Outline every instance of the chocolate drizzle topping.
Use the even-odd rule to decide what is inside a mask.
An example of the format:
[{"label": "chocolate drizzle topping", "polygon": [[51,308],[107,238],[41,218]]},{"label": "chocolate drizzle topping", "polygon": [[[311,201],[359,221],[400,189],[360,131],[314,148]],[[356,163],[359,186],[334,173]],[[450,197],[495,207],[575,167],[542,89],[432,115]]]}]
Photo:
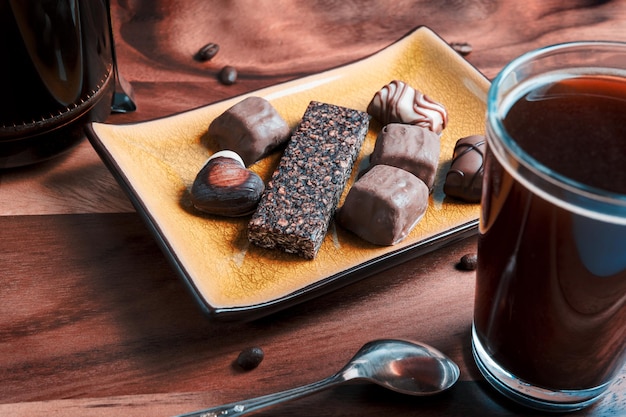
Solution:
[{"label": "chocolate drizzle topping", "polygon": [[402,123],[415,125],[429,129],[438,134],[440,134],[446,126],[448,117],[447,112],[443,106],[417,90],[402,81],[394,80],[380,89],[374,96],[368,106],[367,112],[384,125],[391,123]]},{"label": "chocolate drizzle topping", "polygon": [[484,135],[473,135],[458,140],[455,146],[452,164],[446,176],[444,187],[444,192],[449,196],[473,203],[479,202],[481,198],[484,167],[484,152],[486,143]]}]

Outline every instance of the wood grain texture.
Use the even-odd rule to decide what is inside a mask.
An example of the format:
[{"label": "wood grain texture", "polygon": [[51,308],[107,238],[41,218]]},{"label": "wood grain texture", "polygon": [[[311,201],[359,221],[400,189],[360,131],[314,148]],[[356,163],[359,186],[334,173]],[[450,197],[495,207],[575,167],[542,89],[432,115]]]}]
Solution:
[{"label": "wood grain texture", "polygon": [[[373,417],[382,415],[463,417],[487,415],[497,417],[511,417],[515,416],[538,417],[546,414],[528,410],[507,402],[495,395],[482,384],[462,381],[450,391],[436,397],[409,397],[386,391],[379,387],[368,385],[354,385],[344,386],[290,403],[281,404],[267,410],[263,410],[253,415],[260,416],[338,416],[354,416]],[[41,415],[47,417],[166,417],[203,409],[221,404],[215,400],[219,395],[206,391],[202,392],[120,396],[66,400],[39,401],[26,403],[0,404],[0,414],[15,417],[29,417]],[[592,413],[585,412],[574,415],[621,416],[626,410],[621,397],[602,402],[594,406]]]},{"label": "wood grain texture", "polygon": [[[456,270],[455,265],[463,254],[475,251],[476,239],[468,239],[324,296],[252,323],[217,323],[208,321],[200,312],[126,197],[89,144],[84,142],[66,155],[38,166],[0,172],[0,416],[166,416],[281,390],[321,379],[339,368],[367,340],[382,337],[412,338],[437,346],[461,365],[461,382],[442,396],[418,399],[394,394],[369,385],[344,386],[258,415],[368,415],[533,416],[538,414],[508,403],[486,386],[471,359],[469,336],[473,303],[474,273]],[[448,42],[469,42],[474,50],[466,59],[491,79],[513,57],[534,48],[557,42],[585,39],[625,40],[626,1],[558,0],[443,0],[356,1],[322,0],[297,1],[119,0],[111,2],[120,70],[136,91],[138,112],[110,116],[110,123],[144,121],[182,111],[363,58],[389,45],[419,25],[427,25]],[[606,399],[577,415],[601,416],[626,414],[626,369]],[[232,365],[241,350],[249,346],[261,346],[267,355],[258,369],[242,372]],[[222,49],[211,62],[199,63],[192,55],[207,42],[218,42]],[[216,72],[225,64],[237,66],[240,79],[228,87],[217,82]]]},{"label": "wood grain texture", "polygon": [[[1,259],[3,303],[0,307],[0,379],[2,383],[0,403],[9,403],[3,409],[15,415],[29,415],[38,410],[55,410],[66,415],[115,415],[122,408],[124,412],[147,411],[157,413],[159,407],[180,412],[204,405],[216,405],[312,382],[335,372],[366,341],[383,336],[416,339],[440,348],[460,365],[463,383],[453,390],[451,404],[444,398],[428,400],[418,407],[423,415],[440,415],[443,406],[450,415],[470,415],[483,406],[504,415],[513,415],[520,410],[497,397],[482,382],[472,361],[469,343],[474,273],[455,269],[461,255],[475,251],[475,239],[469,239],[302,305],[251,323],[209,323],[192,301],[135,213],[0,217],[4,238],[20,243],[25,252],[3,251]],[[403,414],[415,407],[414,401],[371,388],[349,388],[319,395],[317,399],[286,406],[285,415],[294,415],[321,403],[328,407],[315,415],[333,415],[333,410],[344,409],[346,400],[355,402],[345,411],[367,416],[385,410]],[[239,352],[250,345],[263,347],[266,357],[258,369],[243,373],[233,364]],[[619,401],[604,401],[594,409],[610,409],[624,405],[624,390],[614,393]],[[186,398],[177,393],[194,393]]]},{"label": "wood grain texture", "polygon": [[[0,335],[5,386],[0,393],[0,399],[40,399],[82,396],[79,392],[95,390],[101,395],[121,395],[130,391],[140,393],[163,392],[175,386],[184,391],[208,389],[237,392],[242,383],[232,376],[240,375],[229,365],[248,344],[266,348],[266,358],[261,368],[248,376],[263,379],[264,385],[252,389],[277,389],[286,373],[299,384],[337,368],[368,340],[377,337],[415,338],[434,345],[449,344],[448,354],[462,361],[464,346],[450,334],[466,334],[469,330],[473,292],[473,273],[456,271],[454,263],[440,254],[429,255],[430,263],[423,272],[420,265],[407,264],[323,298],[255,322],[247,323],[209,323],[190,299],[181,282],[167,264],[152,238],[135,214],[80,215],[0,217],[0,226],[5,236],[28,248],[28,258],[14,253],[0,259],[0,270],[9,272],[3,278]],[[415,317],[412,306],[417,303],[429,305],[430,317]],[[454,259],[460,259],[462,250],[472,250],[473,242],[469,239],[456,249]],[[209,376],[204,371],[216,364],[216,359],[228,365]],[[299,345],[302,339],[316,344],[314,352]],[[37,265],[45,265],[38,277],[30,274]],[[404,312],[402,316],[387,317],[397,307]],[[25,387],[37,383],[37,392],[26,392]],[[152,381],[145,385],[144,372],[151,374]],[[447,304],[448,308],[438,311],[440,303]],[[338,354],[337,345],[343,345],[344,351]],[[381,291],[391,297],[378,297]],[[49,350],[49,342],[55,343],[54,349]],[[50,263],[54,257],[63,261]],[[334,342],[326,343],[330,334]]]}]

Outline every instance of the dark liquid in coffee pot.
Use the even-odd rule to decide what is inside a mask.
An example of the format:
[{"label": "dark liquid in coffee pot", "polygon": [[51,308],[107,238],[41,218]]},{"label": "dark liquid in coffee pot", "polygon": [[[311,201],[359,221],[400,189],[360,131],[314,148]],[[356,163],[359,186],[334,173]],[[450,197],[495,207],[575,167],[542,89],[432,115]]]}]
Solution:
[{"label": "dark liquid in coffee pot", "polygon": [[3,57],[0,72],[0,168],[21,166],[48,159],[72,147],[84,138],[83,129],[84,124],[91,121],[104,121],[110,112],[111,99],[115,86],[108,4],[107,0],[0,0],[0,55]]}]

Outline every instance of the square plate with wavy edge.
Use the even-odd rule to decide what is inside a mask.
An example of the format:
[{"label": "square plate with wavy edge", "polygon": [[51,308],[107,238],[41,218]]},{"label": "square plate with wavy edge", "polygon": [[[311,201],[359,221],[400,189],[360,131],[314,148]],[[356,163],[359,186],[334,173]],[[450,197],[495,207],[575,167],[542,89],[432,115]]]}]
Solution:
[{"label": "square plate with wavy edge", "polygon": [[[125,190],[175,268],[209,317],[225,319],[253,319],[327,292],[475,233],[480,205],[462,203],[444,196],[443,185],[456,141],[461,137],[484,132],[486,97],[490,82],[429,28],[420,27],[392,45],[362,60],[323,72],[178,114],[150,121],[123,125],[93,123],[86,128],[89,140]],[[230,107],[250,95],[260,96],[270,101],[291,126],[296,126],[310,100],[314,100],[364,110],[375,93],[395,78],[405,82],[444,105],[448,111],[449,122],[441,137],[441,157],[434,188],[426,214],[406,239],[394,246],[374,246],[332,223],[316,259],[307,260],[279,251],[262,249],[247,243],[247,223],[249,218],[223,218],[194,212],[188,198],[188,191],[197,173],[212,152],[207,130],[211,121]],[[359,171],[366,164],[381,126],[373,119],[342,200]],[[281,156],[278,152],[249,167],[267,181]]]}]

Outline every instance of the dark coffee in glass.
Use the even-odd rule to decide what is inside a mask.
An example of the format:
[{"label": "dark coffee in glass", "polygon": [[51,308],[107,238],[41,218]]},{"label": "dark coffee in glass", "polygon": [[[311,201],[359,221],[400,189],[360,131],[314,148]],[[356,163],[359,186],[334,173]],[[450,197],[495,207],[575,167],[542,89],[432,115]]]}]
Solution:
[{"label": "dark coffee in glass", "polygon": [[3,58],[0,70],[0,168],[17,167],[48,159],[70,149],[84,138],[83,129],[84,124],[91,121],[104,121],[110,113],[112,96],[115,88],[115,77],[108,0],[0,0],[0,53]]},{"label": "dark coffee in glass", "polygon": [[626,357],[626,146],[626,44],[591,42],[552,46],[523,56],[509,64],[494,81],[489,94],[487,130],[488,147],[483,188],[473,335],[474,356],[482,373],[493,386],[506,395],[531,407],[553,411],[568,411],[584,407],[599,399],[619,372]]}]

